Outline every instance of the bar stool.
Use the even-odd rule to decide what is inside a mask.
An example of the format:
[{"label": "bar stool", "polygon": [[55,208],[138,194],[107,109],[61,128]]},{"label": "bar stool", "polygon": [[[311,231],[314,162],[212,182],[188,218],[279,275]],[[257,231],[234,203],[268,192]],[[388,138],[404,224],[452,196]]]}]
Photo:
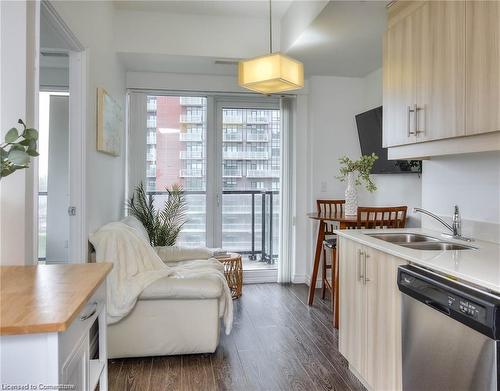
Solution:
[{"label": "bar stool", "polygon": [[[332,310],[334,313],[334,306],[335,302],[334,298],[335,292],[335,283],[336,257],[336,249],[337,237],[333,231],[336,227],[332,224],[327,224],[325,227],[325,237],[327,238],[323,243],[322,277],[322,289],[321,293],[322,299],[325,299],[326,288],[330,291]],[[345,200],[317,200],[317,212],[321,214],[330,215],[342,215],[345,202]],[[332,253],[331,263],[327,263],[327,251]],[[328,280],[327,271],[331,269],[331,276]]]}]

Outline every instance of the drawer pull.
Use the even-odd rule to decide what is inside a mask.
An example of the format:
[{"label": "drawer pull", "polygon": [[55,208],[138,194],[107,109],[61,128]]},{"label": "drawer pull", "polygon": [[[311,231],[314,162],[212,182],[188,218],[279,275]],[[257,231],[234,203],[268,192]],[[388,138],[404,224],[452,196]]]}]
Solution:
[{"label": "drawer pull", "polygon": [[80,316],[80,320],[83,321],[87,320],[95,314],[97,310],[98,304],[99,303],[95,302],[93,304],[92,302],[92,307],[90,311],[87,313]]}]

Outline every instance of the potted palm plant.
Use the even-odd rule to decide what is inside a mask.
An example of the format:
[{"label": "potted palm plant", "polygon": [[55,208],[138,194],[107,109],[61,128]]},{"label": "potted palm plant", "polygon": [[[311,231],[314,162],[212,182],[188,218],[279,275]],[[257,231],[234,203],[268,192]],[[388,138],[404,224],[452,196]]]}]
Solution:
[{"label": "potted palm plant", "polygon": [[160,246],[173,246],[176,242],[178,236],[182,228],[187,221],[187,204],[183,190],[180,185],[174,184],[170,189],[166,189],[168,193],[168,197],[161,210],[157,210],[154,205],[154,198],[147,195],[142,182],[135,188],[134,193],[127,203],[129,214],[135,217],[142,223],[146,230],[150,239],[150,243],[153,247]]},{"label": "potted palm plant", "polygon": [[374,163],[379,157],[373,153],[370,155],[363,155],[357,160],[353,161],[349,157],[344,156],[339,159],[340,165],[340,175],[336,177],[341,181],[347,181],[347,187],[345,191],[345,215],[357,215],[358,197],[356,186],[360,185],[364,183],[367,191],[372,192],[376,191],[376,186],[370,176]]}]

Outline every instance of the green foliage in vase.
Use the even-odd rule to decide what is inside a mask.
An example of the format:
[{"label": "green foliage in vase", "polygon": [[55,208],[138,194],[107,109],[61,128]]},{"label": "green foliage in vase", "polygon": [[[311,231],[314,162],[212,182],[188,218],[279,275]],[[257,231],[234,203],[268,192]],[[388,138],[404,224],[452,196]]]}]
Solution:
[{"label": "green foliage in vase", "polygon": [[171,189],[166,189],[168,193],[168,197],[161,210],[156,210],[154,203],[154,197],[147,195],[142,182],[135,188],[134,193],[127,203],[129,214],[137,218],[144,226],[148,234],[152,246],[173,246],[176,242],[178,236],[182,228],[187,221],[187,203],[181,186],[176,184],[172,185]]},{"label": "green foliage in vase", "polygon": [[5,177],[13,173],[17,170],[29,167],[30,157],[36,157],[40,155],[37,151],[38,130],[31,128],[27,128],[24,122],[20,118],[17,122],[23,126],[21,133],[19,131],[16,127],[11,128],[6,134],[4,143],[0,145],[0,159],[1,163],[0,172],[0,178]]},{"label": "green foliage in vase", "polygon": [[374,152],[370,155],[364,155],[359,159],[355,161],[351,160],[348,156],[344,156],[339,159],[341,166],[339,171],[340,175],[336,177],[341,181],[345,181],[349,173],[357,173],[355,180],[355,185],[361,185],[363,181],[368,192],[373,192],[377,190],[375,183],[371,180],[370,174],[374,164],[378,157]]}]

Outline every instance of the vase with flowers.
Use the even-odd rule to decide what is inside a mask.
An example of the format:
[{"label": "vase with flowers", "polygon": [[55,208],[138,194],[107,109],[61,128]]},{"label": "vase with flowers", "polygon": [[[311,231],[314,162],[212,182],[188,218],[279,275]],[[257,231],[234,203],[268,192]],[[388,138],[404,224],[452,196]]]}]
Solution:
[{"label": "vase with flowers", "polygon": [[347,181],[347,186],[345,192],[345,215],[357,215],[358,199],[358,195],[356,187],[364,183],[367,191],[373,192],[377,189],[375,184],[370,176],[371,171],[375,162],[379,157],[373,153],[370,155],[364,155],[360,157],[360,159],[354,161],[346,156],[341,157],[339,160],[341,166],[339,171],[340,175],[336,177],[341,181]]}]

